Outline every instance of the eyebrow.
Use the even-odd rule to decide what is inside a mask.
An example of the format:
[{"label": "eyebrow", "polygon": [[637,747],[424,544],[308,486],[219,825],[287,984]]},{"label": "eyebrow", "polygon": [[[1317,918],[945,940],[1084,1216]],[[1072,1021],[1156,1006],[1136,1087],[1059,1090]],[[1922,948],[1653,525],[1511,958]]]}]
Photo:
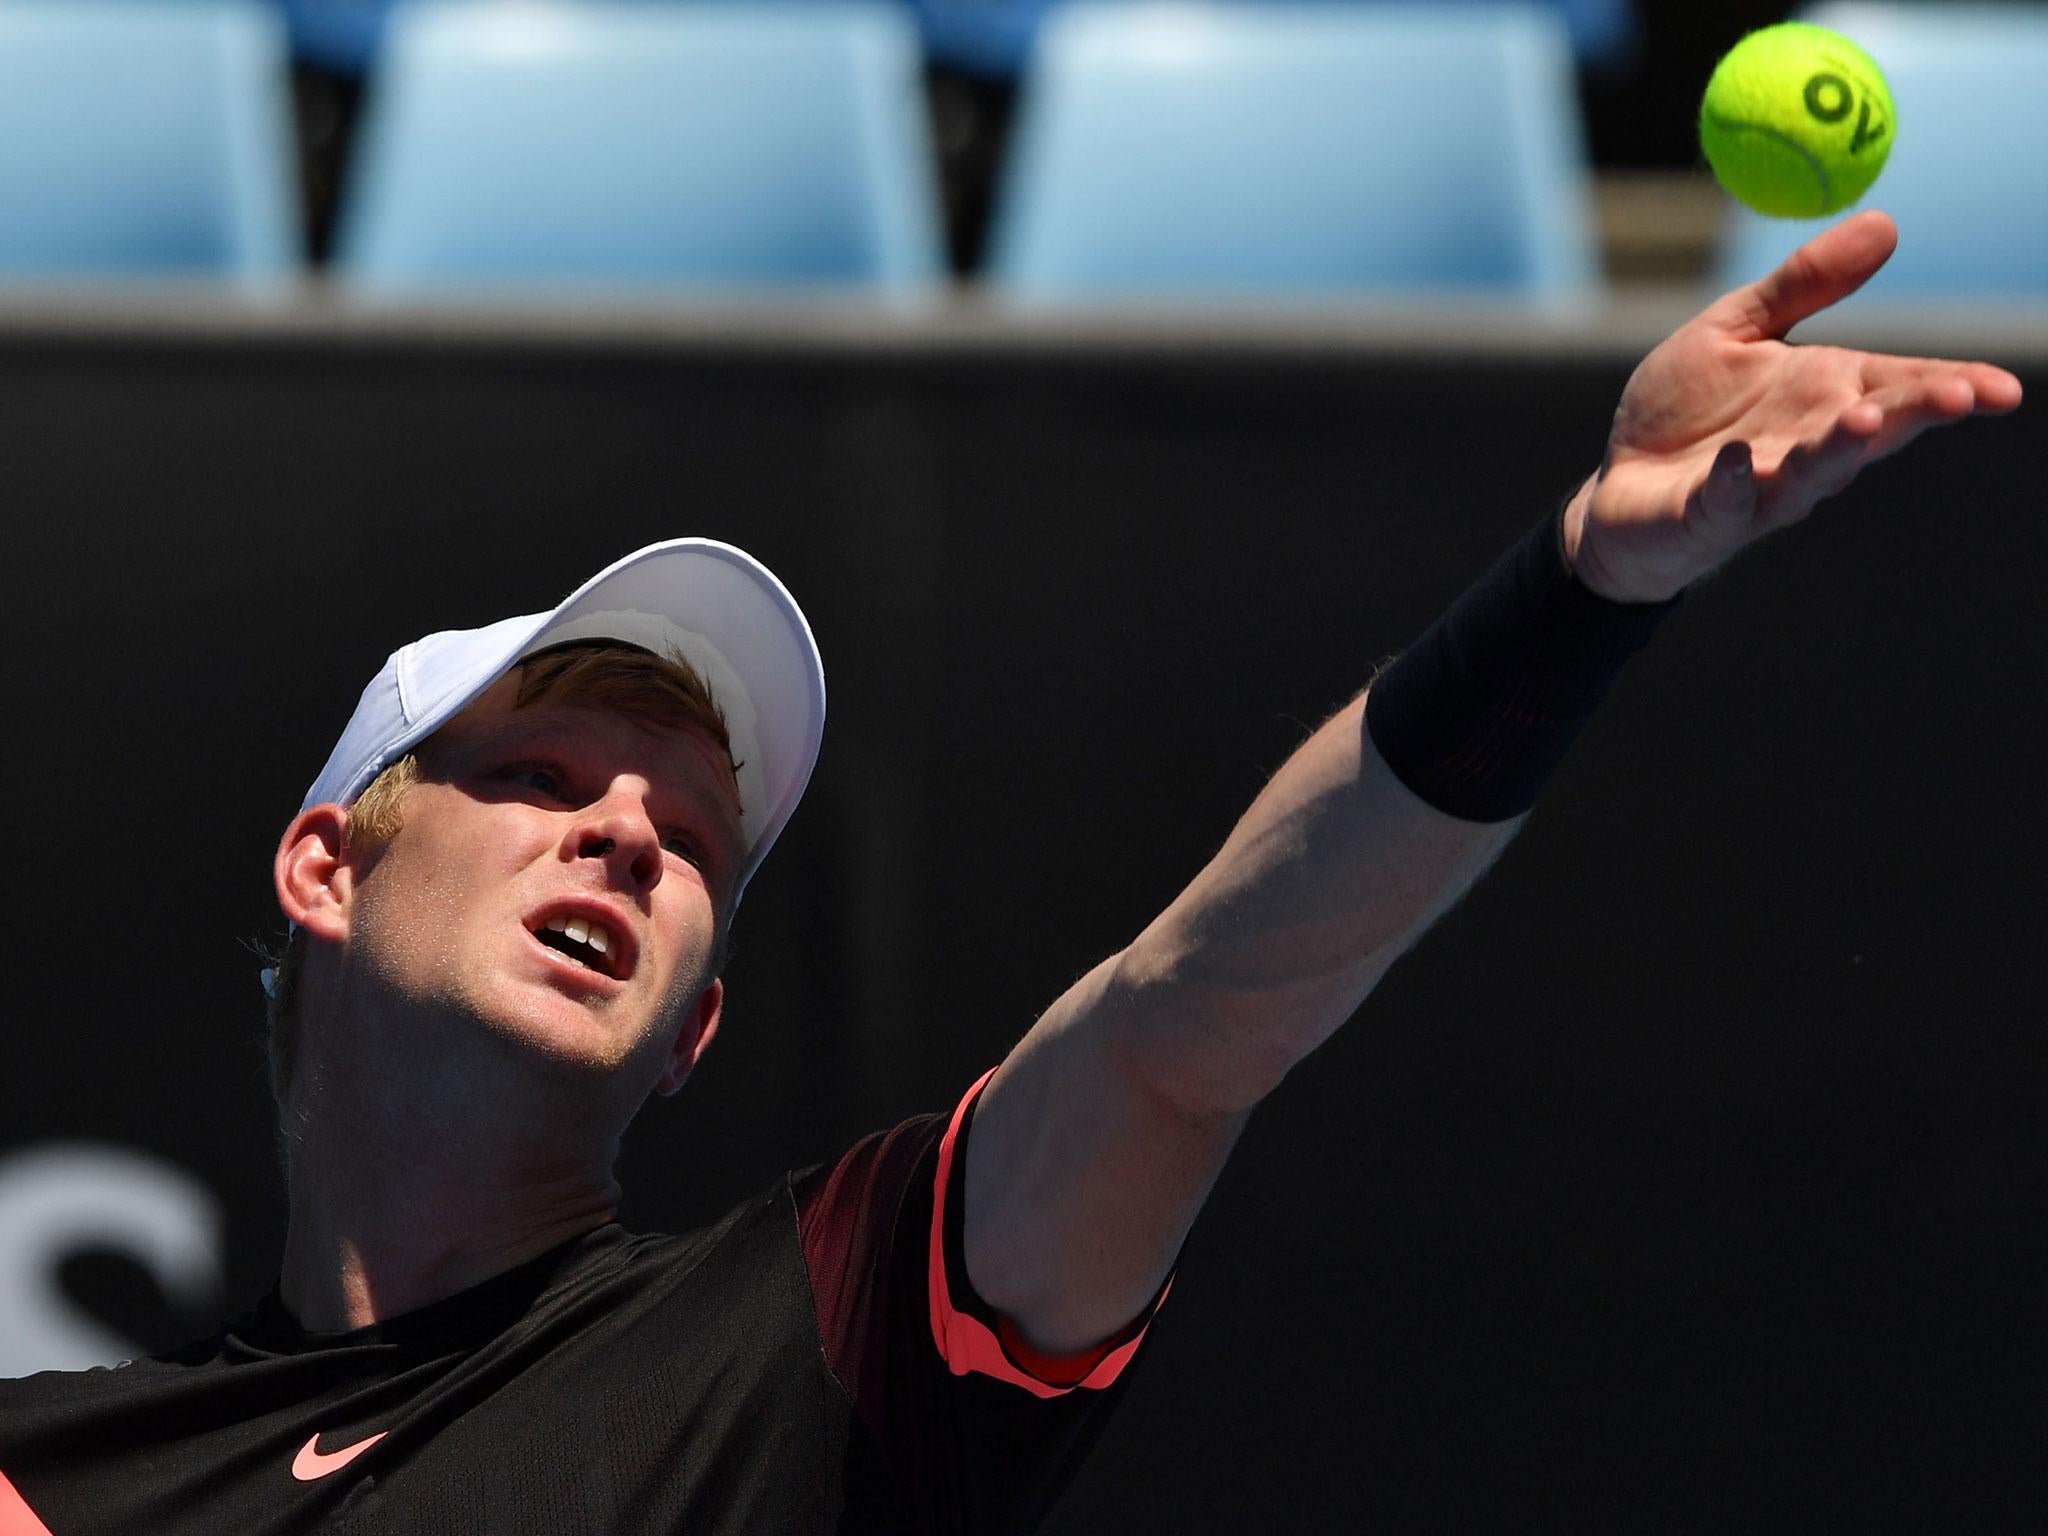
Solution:
[{"label": "eyebrow", "polygon": [[544,720],[522,719],[515,715],[497,723],[482,727],[458,727],[452,732],[440,733],[443,738],[430,743],[430,755],[458,757],[470,755],[492,755],[501,748],[547,735],[551,727]]},{"label": "eyebrow", "polygon": [[[544,749],[565,757],[576,757],[582,749],[565,722],[530,716],[522,720],[517,712],[503,720],[472,730],[458,731],[446,745],[428,756],[443,768],[476,767],[479,761],[516,748]],[[729,857],[721,853],[721,862],[736,870],[745,858],[744,807],[740,804],[736,781],[731,802],[693,785],[656,781],[655,788],[670,798],[685,803],[697,821],[709,820],[722,828],[729,826],[732,835]]]}]

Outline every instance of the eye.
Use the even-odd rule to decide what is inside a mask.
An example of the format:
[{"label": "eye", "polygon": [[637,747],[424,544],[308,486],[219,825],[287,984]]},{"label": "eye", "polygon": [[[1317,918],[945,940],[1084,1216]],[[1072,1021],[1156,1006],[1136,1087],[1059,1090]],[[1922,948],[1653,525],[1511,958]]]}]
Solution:
[{"label": "eye", "polygon": [[518,763],[502,769],[499,776],[508,781],[522,783],[548,798],[563,799],[562,782],[557,770],[546,764]]},{"label": "eye", "polygon": [[673,832],[664,837],[663,848],[670,852],[693,864],[700,863],[697,845],[694,839],[685,833]]}]

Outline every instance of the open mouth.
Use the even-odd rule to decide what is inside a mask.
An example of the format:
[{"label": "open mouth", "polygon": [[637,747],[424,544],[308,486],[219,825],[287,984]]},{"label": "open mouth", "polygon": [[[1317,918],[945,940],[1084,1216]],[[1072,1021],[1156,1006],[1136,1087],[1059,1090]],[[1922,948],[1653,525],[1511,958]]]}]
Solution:
[{"label": "open mouth", "polygon": [[573,961],[604,976],[617,979],[621,944],[602,924],[583,917],[556,917],[548,920],[534,931],[534,937],[543,944],[563,954]]}]

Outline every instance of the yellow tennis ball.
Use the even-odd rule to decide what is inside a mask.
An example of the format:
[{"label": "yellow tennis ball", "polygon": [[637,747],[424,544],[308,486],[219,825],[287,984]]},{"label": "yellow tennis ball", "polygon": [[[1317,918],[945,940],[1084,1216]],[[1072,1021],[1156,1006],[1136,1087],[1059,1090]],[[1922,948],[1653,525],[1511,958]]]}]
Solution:
[{"label": "yellow tennis ball", "polygon": [[1812,219],[1850,206],[1871,186],[1886,162],[1894,135],[1893,103],[1883,74],[1870,57],[1841,34],[1805,23],[1787,22],[1751,33],[1730,50],[1713,72],[1700,106],[1699,131],[1702,150],[1721,185],[1739,201],[1765,215]]}]

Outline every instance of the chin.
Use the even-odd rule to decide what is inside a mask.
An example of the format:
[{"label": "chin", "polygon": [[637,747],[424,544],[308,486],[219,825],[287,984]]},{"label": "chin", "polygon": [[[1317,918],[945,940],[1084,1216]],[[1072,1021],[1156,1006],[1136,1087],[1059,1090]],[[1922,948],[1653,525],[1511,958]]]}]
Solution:
[{"label": "chin", "polygon": [[516,982],[500,973],[482,987],[467,989],[449,1010],[455,1029],[499,1043],[517,1062],[579,1078],[611,1076],[631,1058],[638,1031],[630,1027],[623,1009],[598,1007],[548,987]]}]

